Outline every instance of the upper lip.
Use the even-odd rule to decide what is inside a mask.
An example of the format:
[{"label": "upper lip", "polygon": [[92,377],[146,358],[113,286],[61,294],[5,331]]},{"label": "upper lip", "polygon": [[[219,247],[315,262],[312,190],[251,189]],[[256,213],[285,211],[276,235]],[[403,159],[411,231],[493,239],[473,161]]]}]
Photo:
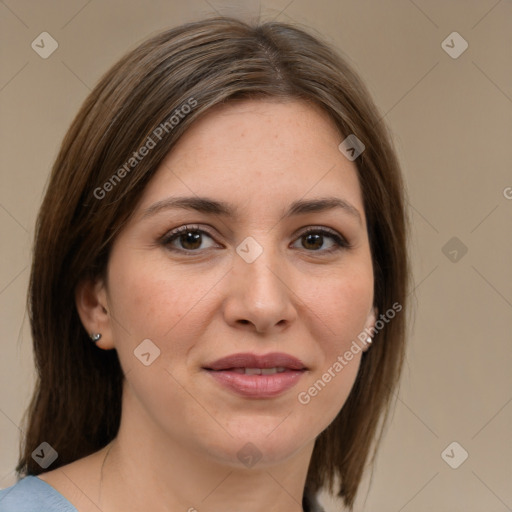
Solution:
[{"label": "upper lip", "polygon": [[259,355],[251,353],[237,353],[219,359],[202,367],[209,370],[226,370],[236,368],[260,368],[262,369],[278,367],[282,367],[293,370],[307,370],[306,366],[297,358],[285,353],[271,353],[263,355]]}]

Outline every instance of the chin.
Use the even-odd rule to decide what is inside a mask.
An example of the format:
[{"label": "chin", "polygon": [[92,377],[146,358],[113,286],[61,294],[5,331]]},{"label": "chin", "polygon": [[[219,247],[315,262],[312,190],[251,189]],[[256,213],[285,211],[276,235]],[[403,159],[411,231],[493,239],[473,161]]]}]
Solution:
[{"label": "chin", "polygon": [[308,433],[305,429],[291,423],[286,425],[292,416],[286,418],[286,414],[281,418],[265,418],[265,421],[259,421],[254,419],[245,421],[239,421],[236,428],[228,429],[232,437],[226,434],[219,444],[210,445],[208,449],[211,455],[227,464],[240,468],[241,463],[249,468],[256,466],[260,467],[269,466],[286,460],[311,443],[314,443],[317,433],[315,432]]}]

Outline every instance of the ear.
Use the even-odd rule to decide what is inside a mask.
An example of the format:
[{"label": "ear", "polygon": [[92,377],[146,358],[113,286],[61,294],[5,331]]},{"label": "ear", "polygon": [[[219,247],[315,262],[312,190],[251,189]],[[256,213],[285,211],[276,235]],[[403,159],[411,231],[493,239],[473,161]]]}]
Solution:
[{"label": "ear", "polygon": [[[371,330],[375,328],[375,324],[378,316],[378,309],[374,306],[370,311],[367,317],[365,324],[365,332],[371,331]],[[362,347],[363,352],[365,352],[370,348],[371,344],[369,343],[365,343],[363,349]],[[369,334],[367,337],[371,337]]]},{"label": "ear", "polygon": [[75,290],[75,302],[79,316],[84,327],[88,334],[101,333],[101,339],[95,344],[100,348],[106,350],[115,348],[114,346],[111,325],[111,320],[108,309],[107,294],[106,288],[102,280],[85,279],[79,282]]}]

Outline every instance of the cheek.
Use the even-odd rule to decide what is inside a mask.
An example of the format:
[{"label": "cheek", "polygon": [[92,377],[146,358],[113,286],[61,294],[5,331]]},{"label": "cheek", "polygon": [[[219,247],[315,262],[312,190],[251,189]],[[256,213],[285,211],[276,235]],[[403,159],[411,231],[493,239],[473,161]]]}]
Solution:
[{"label": "cheek", "polygon": [[316,289],[307,288],[307,306],[313,313],[311,317],[317,326],[315,339],[323,340],[323,349],[325,353],[333,354],[343,350],[361,333],[365,326],[373,303],[373,277],[370,269],[364,268],[359,271],[347,272],[338,276],[332,276],[318,285]]},{"label": "cheek", "polygon": [[316,408],[319,420],[319,429],[321,430],[327,426],[334,419],[345,403],[356,379],[361,359],[362,352],[350,355],[351,359],[347,360],[342,353],[338,355],[317,373],[308,388],[304,389],[298,397],[299,403],[306,407]]},{"label": "cheek", "polygon": [[321,432],[334,420],[345,404],[355,382],[358,372],[363,352],[359,343],[353,343],[353,338],[347,332],[343,336],[327,340],[323,347],[323,357],[321,362],[304,382],[297,393],[298,408],[303,408],[303,412],[310,420],[314,430]]},{"label": "cheek", "polygon": [[[116,321],[124,328],[124,333],[128,332],[135,337],[160,339],[178,326],[181,330],[184,326],[180,321],[198,302],[204,291],[198,286],[199,280],[185,274],[177,272],[157,260],[144,259],[143,255],[139,258],[118,258],[112,265],[112,271],[109,277],[110,298],[115,307]],[[116,329],[122,336],[122,329]]]},{"label": "cheek", "polygon": [[346,402],[357,376],[363,352],[361,340],[357,338],[364,330],[373,301],[373,278],[371,266],[362,266],[352,271],[341,273],[317,285],[315,289],[309,288],[307,305],[312,313],[310,317],[313,323],[311,330],[320,355],[317,366],[298,391],[297,399],[299,404],[314,417],[315,426],[320,432],[332,422]]},{"label": "cheek", "polygon": [[134,352],[144,340],[149,339],[157,348],[158,357],[154,365],[174,370],[177,361],[186,361],[191,350],[213,314],[209,297],[225,270],[221,269],[217,272],[207,272],[190,265],[190,267],[171,265],[165,255],[157,254],[153,257],[143,252],[128,251],[124,254],[119,251],[111,257],[111,270],[109,274],[109,303],[114,306],[112,313],[112,323],[114,343],[124,370],[139,369],[140,364],[134,356]]},{"label": "cheek", "polygon": [[204,421],[199,410],[181,385],[185,381],[178,363],[184,361],[195,339],[194,332],[197,328],[197,324],[188,320],[197,309],[200,298],[206,292],[193,286],[187,286],[189,276],[177,272],[157,261],[125,257],[111,258],[112,264],[109,279],[109,303],[115,306],[111,316],[115,347],[126,378],[126,391],[123,395],[127,401],[123,407],[128,411],[145,411],[152,420],[165,428],[175,422],[176,413],[187,416],[188,421]]}]

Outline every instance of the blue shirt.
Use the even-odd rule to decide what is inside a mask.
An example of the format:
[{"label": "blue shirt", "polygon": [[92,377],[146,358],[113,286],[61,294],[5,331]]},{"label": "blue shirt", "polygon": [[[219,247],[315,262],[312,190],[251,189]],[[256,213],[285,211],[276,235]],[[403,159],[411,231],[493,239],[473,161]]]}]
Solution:
[{"label": "blue shirt", "polygon": [[76,508],[57,491],[51,486],[44,481],[34,476],[27,476],[19,481],[14,485],[8,488],[0,490],[0,512],[78,512]]}]

